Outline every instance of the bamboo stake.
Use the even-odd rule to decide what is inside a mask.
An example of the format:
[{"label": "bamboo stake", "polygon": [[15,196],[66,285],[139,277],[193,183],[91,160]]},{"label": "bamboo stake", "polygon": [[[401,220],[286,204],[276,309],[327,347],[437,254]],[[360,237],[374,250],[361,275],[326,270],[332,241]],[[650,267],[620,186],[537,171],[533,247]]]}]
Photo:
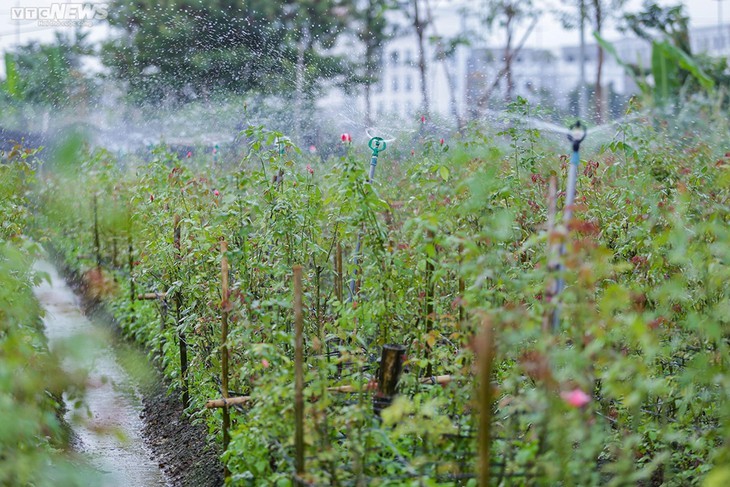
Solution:
[{"label": "bamboo stake", "polygon": [[98,221],[98,214],[97,195],[94,193],[93,202],[94,230],[94,240],[95,254],[96,264],[98,268],[101,268],[101,258],[100,239]]},{"label": "bamboo stake", "polygon": [[[227,344],[228,330],[228,304],[229,293],[228,272],[229,274],[227,255],[227,242],[223,239],[221,242],[221,392],[224,400],[228,398],[229,393],[228,388],[229,371],[228,362],[229,357]],[[229,431],[230,425],[230,415],[228,407],[226,405],[223,409],[223,448],[226,452],[230,441]],[[224,468],[225,477],[229,477],[230,473],[226,464]]]},{"label": "bamboo stake", "polygon": [[304,443],[303,420],[304,415],[303,386],[304,381],[303,372],[303,320],[302,287],[302,266],[296,265],[293,269],[294,299],[295,331],[295,444],[296,468],[297,477],[304,474]]},{"label": "bamboo stake", "polygon": [[[350,385],[335,386],[326,388],[329,392],[340,393],[353,393],[360,392],[369,387],[378,387],[378,382],[374,383],[360,386]],[[419,378],[419,383],[423,384],[444,385],[449,384],[453,379],[453,375],[440,375],[436,376]]]},{"label": "bamboo stake", "polygon": [[491,475],[490,466],[492,440],[491,431],[492,409],[494,400],[491,379],[491,375],[494,356],[494,332],[491,324],[487,318],[482,322],[482,329],[477,339],[477,359],[479,371],[478,406],[480,411],[479,424],[479,486],[484,487],[489,487]]},{"label": "bamboo stake", "polygon": [[129,283],[130,287],[130,316],[133,323],[135,320],[135,305],[134,307],[136,293],[134,277],[133,275],[134,261],[133,243],[132,234],[132,227],[131,216],[128,216],[127,229],[128,258]]},{"label": "bamboo stake", "polygon": [[117,256],[118,252],[117,245],[117,241],[118,239],[116,235],[112,235],[112,267],[116,269],[118,267]]},{"label": "bamboo stake", "polygon": [[217,399],[213,400],[208,400],[205,405],[206,409],[225,408],[235,405],[241,405],[249,403],[252,400],[250,396],[240,396],[238,397],[234,397]]},{"label": "bamboo stake", "polygon": [[[180,366],[181,378],[183,382],[183,405],[186,409],[189,405],[189,394],[187,370],[188,369],[187,348],[186,337],[184,331],[178,331],[180,359]],[[176,266],[179,272],[180,260],[182,259],[181,248],[181,239],[180,216],[175,213],[173,225],[173,242],[176,254]],[[180,323],[182,318],[182,296],[179,290],[174,295],[176,310],[176,324],[179,330]]]},{"label": "bamboo stake", "polygon": [[558,284],[554,274],[559,270],[560,262],[560,243],[555,241],[555,235],[554,237],[557,209],[557,181],[554,175],[549,179],[548,198],[547,229],[548,243],[548,272],[552,275],[548,278],[544,298],[544,302],[548,307],[543,317],[542,330],[547,333],[552,329],[556,329],[557,313],[557,309],[551,305],[558,291]]},{"label": "bamboo stake", "polygon": [[337,298],[340,303],[343,299],[343,283],[342,260],[342,249],[341,244],[338,240],[336,247],[335,258],[335,293]]},{"label": "bamboo stake", "polygon": [[141,293],[137,295],[137,299],[140,300],[149,300],[164,299],[168,296],[166,292],[151,292],[149,293]]},{"label": "bamboo stake", "polygon": [[465,311],[464,307],[463,302],[465,291],[465,281],[462,275],[463,260],[463,256],[464,248],[463,243],[460,243],[458,249],[459,256],[458,260],[459,264],[459,274],[458,283],[459,303],[458,310],[459,322],[460,324],[464,322],[465,318]]},{"label": "bamboo stake", "polygon": [[[425,297],[426,301],[425,306],[425,329],[426,335],[430,334],[433,328],[434,297],[435,289],[435,285],[433,277],[434,267],[432,260],[426,255],[426,288]],[[425,358],[427,361],[426,376],[432,376],[433,371],[430,359],[431,347],[427,341],[425,351]],[[433,245],[434,239],[434,232],[428,229],[427,236]]]}]

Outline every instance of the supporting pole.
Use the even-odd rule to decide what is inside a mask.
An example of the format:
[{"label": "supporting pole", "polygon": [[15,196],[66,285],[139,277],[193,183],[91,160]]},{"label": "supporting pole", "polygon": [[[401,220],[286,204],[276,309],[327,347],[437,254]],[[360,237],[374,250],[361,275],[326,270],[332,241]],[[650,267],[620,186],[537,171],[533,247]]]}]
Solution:
[{"label": "supporting pole", "polygon": [[[180,370],[183,387],[183,407],[186,408],[189,406],[189,392],[187,372],[188,367],[187,346],[185,333],[180,328],[180,323],[182,319],[182,296],[181,291],[177,290],[174,297],[176,309],[176,325],[179,331],[178,332],[180,359]],[[173,227],[173,241],[175,252],[176,267],[179,274],[180,262],[182,258],[181,249],[181,239],[180,216],[175,213]]]},{"label": "supporting pole", "polygon": [[295,442],[295,463],[297,480],[304,474],[305,463],[304,450],[304,427],[303,422],[304,412],[303,389],[304,385],[303,362],[303,320],[302,287],[302,266],[297,265],[293,267],[294,304],[295,332]]},{"label": "supporting pole", "polygon": [[492,411],[494,398],[491,382],[491,376],[494,357],[494,342],[493,329],[489,320],[484,320],[477,342],[477,358],[479,374],[478,397],[478,407],[480,412],[478,437],[479,441],[479,486],[484,487],[490,487],[491,472],[490,468],[492,439],[491,429]]},{"label": "supporting pole", "polygon": [[134,306],[136,294],[135,284],[133,271],[134,265],[133,236],[132,238],[132,224],[131,215],[128,215],[127,222],[127,234],[128,256],[129,285],[130,287],[130,318],[133,324],[135,320],[135,306]]},{"label": "supporting pole", "polygon": [[335,258],[335,293],[337,298],[340,303],[343,299],[343,283],[342,248],[341,244],[338,240],[336,247]]},{"label": "supporting pole", "polygon": [[[576,189],[578,167],[580,163],[580,144],[585,139],[587,132],[586,127],[578,121],[571,127],[571,131],[568,137],[572,144],[572,154],[569,166],[567,187],[566,192],[566,198],[563,216],[563,223],[567,232],[570,221],[572,220]],[[552,328],[555,333],[559,327],[560,304],[558,303],[553,315]],[[558,277],[555,292],[556,296],[561,293],[565,285],[563,277]],[[564,256],[566,252],[565,241],[560,246],[559,256]],[[562,262],[559,266],[559,270],[563,269]]]},{"label": "supporting pole", "polygon": [[101,268],[101,257],[100,240],[98,220],[98,212],[97,195],[95,192],[93,199],[93,206],[94,228],[94,240],[95,254],[96,264],[97,268]]},{"label": "supporting pole", "polygon": [[[434,298],[435,290],[435,285],[433,277],[434,271],[434,266],[432,261],[427,254],[427,257],[425,273],[426,277],[425,308],[425,333],[427,337],[432,332],[433,328]],[[427,361],[426,374],[427,378],[433,375],[433,368],[430,360],[431,348],[427,341],[425,349],[425,358]],[[433,245],[434,237],[434,233],[430,229],[427,233],[427,237]]]},{"label": "supporting pole", "polygon": [[460,243],[458,248],[459,258],[459,269],[458,288],[459,304],[458,308],[459,316],[459,324],[461,325],[464,321],[466,316],[464,306],[465,282],[462,274],[464,246]]},{"label": "supporting pole", "polygon": [[[228,335],[229,295],[229,287],[228,276],[229,272],[227,256],[227,242],[224,240],[221,241],[221,392],[224,399],[228,399],[229,393],[228,387],[229,373],[229,354],[227,342]],[[223,409],[223,448],[226,452],[230,441],[230,413],[227,404]],[[230,476],[230,472],[226,463],[224,470],[224,474],[226,478]]]},{"label": "supporting pole", "polygon": [[[555,176],[551,176],[549,182],[548,196],[547,225],[548,271],[551,275],[549,276],[544,297],[544,303],[549,307],[557,294],[557,282],[553,274],[558,272],[560,268],[560,245],[556,243],[556,240],[554,235],[557,210],[557,181]],[[553,308],[544,314],[542,328],[544,332],[548,332],[552,329],[556,329],[556,309]]]}]

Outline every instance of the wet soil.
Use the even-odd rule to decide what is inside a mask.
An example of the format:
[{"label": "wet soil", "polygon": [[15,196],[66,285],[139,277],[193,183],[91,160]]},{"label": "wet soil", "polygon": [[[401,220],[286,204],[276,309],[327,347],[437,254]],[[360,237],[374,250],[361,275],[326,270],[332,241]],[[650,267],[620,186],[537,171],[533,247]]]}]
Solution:
[{"label": "wet soil", "polygon": [[[77,421],[70,410],[66,415],[76,437],[76,449],[85,454],[93,466],[102,473],[104,486],[170,486],[213,487],[223,485],[223,470],[216,447],[207,441],[207,430],[203,424],[193,425],[184,411],[178,393],[169,389],[162,376],[146,359],[137,346],[121,339],[119,328],[103,305],[84,296],[80,276],[69,269],[62,269],[60,273],[66,276],[68,284],[64,283],[57,270],[49,263],[40,263],[39,268],[51,275],[52,284],[42,284],[36,292],[47,312],[46,328],[51,347],[56,343],[79,342],[78,336],[91,337],[93,353],[88,353],[82,364],[68,363],[69,367],[88,367],[92,371],[87,382],[91,385],[85,397],[92,416],[90,421]],[[144,375],[135,370],[132,379],[125,369],[130,361],[146,363]],[[106,339],[103,346],[97,343],[100,327],[117,337],[113,340]],[[89,345],[82,341],[82,348]]]}]

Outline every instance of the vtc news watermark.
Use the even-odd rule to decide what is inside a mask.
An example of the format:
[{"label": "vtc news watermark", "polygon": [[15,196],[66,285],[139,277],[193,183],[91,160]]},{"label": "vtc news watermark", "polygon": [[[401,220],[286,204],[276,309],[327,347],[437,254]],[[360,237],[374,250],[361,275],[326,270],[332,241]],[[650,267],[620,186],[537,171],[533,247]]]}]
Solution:
[{"label": "vtc news watermark", "polygon": [[11,7],[11,21],[37,21],[39,26],[74,26],[81,25],[90,26],[93,21],[104,20],[108,17],[108,4],[104,3],[53,3],[49,6],[37,7]]}]

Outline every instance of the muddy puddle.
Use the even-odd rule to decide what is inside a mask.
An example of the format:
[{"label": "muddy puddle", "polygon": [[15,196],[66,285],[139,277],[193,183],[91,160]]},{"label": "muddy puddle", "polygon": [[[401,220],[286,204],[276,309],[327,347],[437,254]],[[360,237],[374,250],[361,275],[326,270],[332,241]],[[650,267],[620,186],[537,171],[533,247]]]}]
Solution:
[{"label": "muddy puddle", "polygon": [[76,410],[70,398],[64,396],[68,410],[66,417],[77,437],[76,448],[100,474],[101,485],[110,487],[119,486],[164,486],[168,485],[159,467],[142,437],[143,423],[140,418],[141,400],[136,383],[120,364],[119,352],[101,326],[91,322],[81,311],[78,298],[68,286],[55,268],[49,262],[38,262],[35,267],[51,276],[51,284],[44,282],[34,290],[46,313],[44,322],[51,349],[63,355],[63,369],[70,374],[77,374],[81,370],[88,370],[87,389],[83,398],[84,406]]}]

